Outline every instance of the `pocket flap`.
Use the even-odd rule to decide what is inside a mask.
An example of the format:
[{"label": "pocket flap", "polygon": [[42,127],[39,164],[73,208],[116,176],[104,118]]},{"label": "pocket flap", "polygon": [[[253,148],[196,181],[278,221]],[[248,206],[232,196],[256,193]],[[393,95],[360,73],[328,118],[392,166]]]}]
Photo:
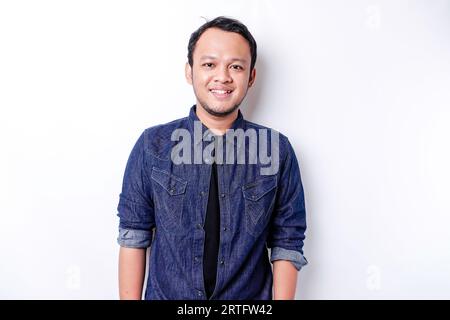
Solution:
[{"label": "pocket flap", "polygon": [[247,200],[257,201],[266,194],[272,190],[277,187],[277,176],[269,176],[248,184],[242,187],[244,198],[249,199]]},{"label": "pocket flap", "polygon": [[187,182],[182,179],[171,174],[163,170],[153,167],[152,169],[151,178],[167,191],[171,195],[176,195],[183,194],[186,189]]}]

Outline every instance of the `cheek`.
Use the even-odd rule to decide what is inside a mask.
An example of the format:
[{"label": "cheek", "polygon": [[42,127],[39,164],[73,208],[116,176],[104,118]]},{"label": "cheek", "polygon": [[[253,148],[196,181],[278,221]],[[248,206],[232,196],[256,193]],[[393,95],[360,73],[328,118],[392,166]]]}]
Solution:
[{"label": "cheek", "polygon": [[240,80],[238,84],[237,82],[236,91],[237,91],[239,95],[241,95],[245,94],[246,91],[248,86],[248,82],[244,80],[241,80],[241,82]]},{"label": "cheek", "polygon": [[209,74],[204,72],[199,71],[195,72],[194,70],[194,77],[193,75],[194,82],[200,85],[204,85],[208,83],[210,81],[209,78],[210,78]]},{"label": "cheek", "polygon": [[204,79],[198,78],[200,77],[195,77],[193,80],[193,85],[196,90],[198,93],[204,91],[205,87],[205,83]]}]

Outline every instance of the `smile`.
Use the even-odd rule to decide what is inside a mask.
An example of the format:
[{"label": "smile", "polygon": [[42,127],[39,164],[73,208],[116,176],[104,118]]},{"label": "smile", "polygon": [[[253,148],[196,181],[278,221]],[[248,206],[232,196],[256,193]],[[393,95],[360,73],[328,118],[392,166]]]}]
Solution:
[{"label": "smile", "polygon": [[233,90],[227,90],[211,89],[210,91],[217,99],[222,100],[227,99],[231,94]]}]

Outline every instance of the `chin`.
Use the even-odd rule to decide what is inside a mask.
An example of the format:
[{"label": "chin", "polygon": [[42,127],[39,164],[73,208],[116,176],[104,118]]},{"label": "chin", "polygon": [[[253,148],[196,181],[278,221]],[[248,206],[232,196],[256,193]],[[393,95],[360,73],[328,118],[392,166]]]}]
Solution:
[{"label": "chin", "polygon": [[205,105],[205,110],[210,114],[215,116],[222,117],[229,115],[237,109],[235,104],[231,104],[231,106],[228,102],[226,106],[221,106],[217,104],[217,102],[212,101],[211,103],[206,106]]},{"label": "chin", "polygon": [[234,105],[230,106],[219,106],[215,105],[217,106],[212,105],[211,108],[214,112],[218,112],[223,113],[229,112],[234,109]]},{"label": "chin", "polygon": [[215,112],[220,113],[230,113],[234,111],[235,109],[235,104],[231,105],[223,106],[217,106],[212,105],[211,109]]}]

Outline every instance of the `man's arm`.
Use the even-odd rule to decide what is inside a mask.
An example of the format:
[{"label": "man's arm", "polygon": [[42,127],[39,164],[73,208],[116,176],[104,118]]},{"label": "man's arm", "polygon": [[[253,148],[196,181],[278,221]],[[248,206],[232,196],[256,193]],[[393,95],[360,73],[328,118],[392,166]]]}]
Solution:
[{"label": "man's arm", "polygon": [[142,290],[144,281],[145,273],[146,249],[131,248],[121,247],[119,255],[119,295],[121,300],[140,300],[142,297]]},{"label": "man's arm", "polygon": [[298,271],[294,266],[291,261],[283,260],[277,260],[273,262],[273,300],[293,300],[295,297],[297,279],[297,275]]},{"label": "man's arm", "polygon": [[120,246],[119,261],[118,265],[119,269],[119,295],[120,299],[141,299],[144,280],[145,276],[146,258],[146,248],[151,247],[152,239],[152,231],[155,227],[155,220],[151,186],[148,169],[151,168],[151,164],[147,163],[146,148],[148,144],[147,137],[147,130],[144,130],[134,146],[128,159],[123,179],[122,190],[119,197],[119,203],[117,207],[117,214],[120,219],[119,224],[119,232],[117,240]]},{"label": "man's arm", "polygon": [[271,226],[267,241],[267,247],[271,249],[270,260],[273,265],[274,280],[273,287],[273,299],[294,299],[297,282],[297,274],[300,269],[308,263],[306,259],[303,255],[303,242],[305,238],[306,222],[306,211],[304,198],[304,194],[298,162],[294,151],[288,139],[281,139],[287,147],[286,155],[280,167],[280,177],[278,187],[278,194],[271,222]]}]

